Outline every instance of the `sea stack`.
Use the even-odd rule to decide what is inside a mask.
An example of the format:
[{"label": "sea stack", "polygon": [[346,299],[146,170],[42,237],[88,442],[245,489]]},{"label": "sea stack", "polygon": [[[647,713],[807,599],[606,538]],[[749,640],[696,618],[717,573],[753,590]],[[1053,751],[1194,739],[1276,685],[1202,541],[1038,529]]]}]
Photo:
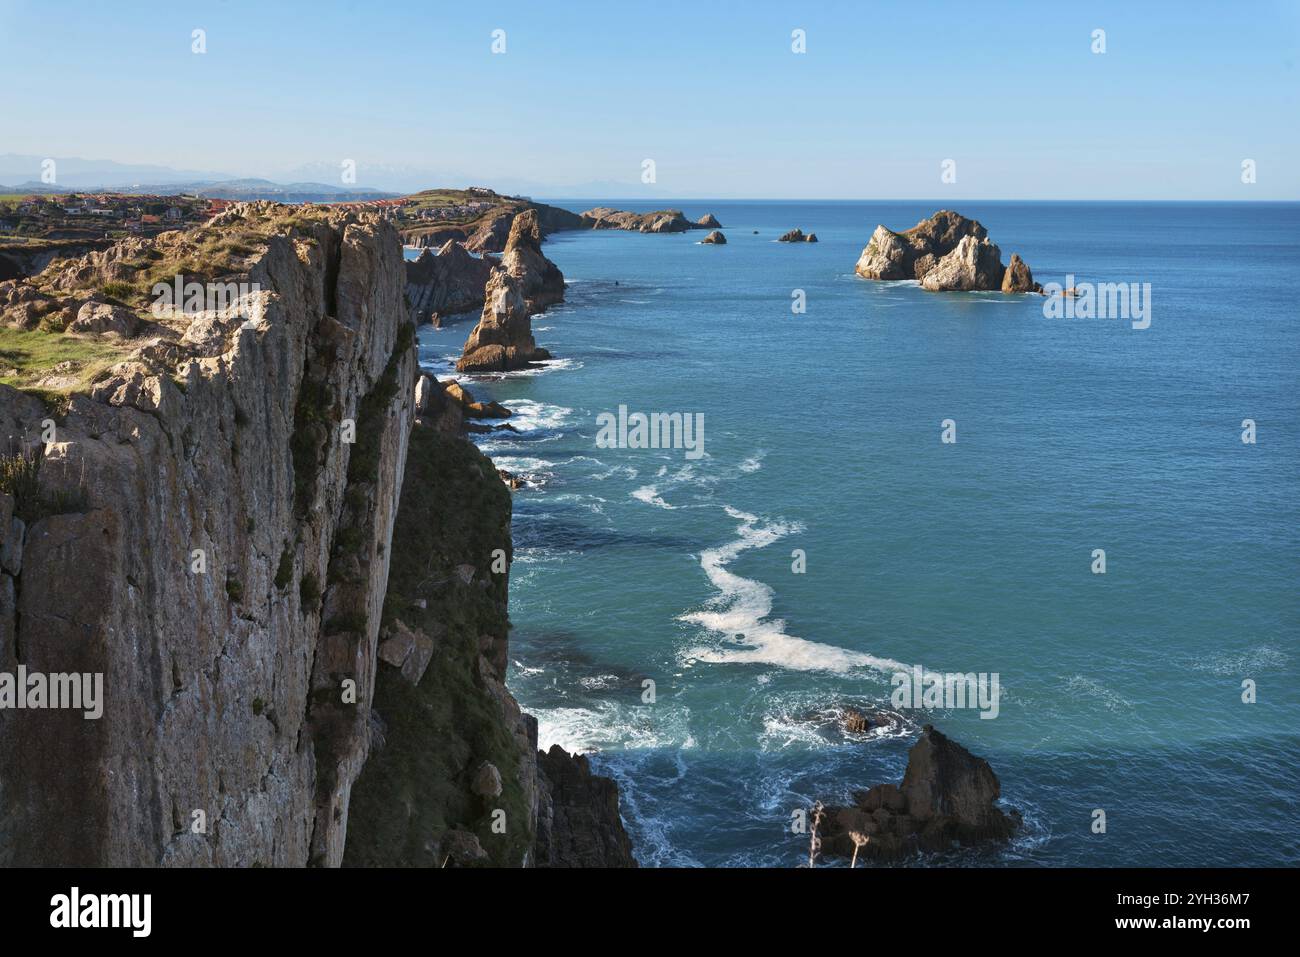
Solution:
[{"label": "sea stack", "polygon": [[537,346],[532,334],[529,308],[521,288],[521,281],[503,268],[493,271],[485,291],[485,302],[480,320],[467,341],[461,358],[457,363],[457,371],[468,373],[506,371],[527,367],[532,362],[551,358],[549,352]]},{"label": "sea stack", "polygon": [[704,215],[694,224],[699,228],[720,229],[722,225],[713,214],[709,213]]},{"label": "sea stack", "polygon": [[1012,257],[1011,279],[1002,263],[1000,249],[989,240],[984,226],[953,211],[942,210],[900,234],[879,224],[856,264],[855,271],[864,278],[875,280],[919,280],[923,288],[930,291],[979,291],[1036,292],[1040,288],[1033,282],[1029,268],[1017,254]]},{"label": "sea stack", "polygon": [[713,244],[722,245],[728,243],[725,236],[720,230],[714,230],[701,240],[701,244]]},{"label": "sea stack", "polygon": [[530,313],[540,312],[564,299],[564,279],[560,269],[541,253],[542,233],[536,212],[530,208],[514,217],[501,261],[501,266],[520,282],[520,290],[527,302]]},{"label": "sea stack", "polygon": [[530,316],[563,299],[564,280],[561,271],[540,252],[541,234],[535,212],[528,210],[515,217],[499,267],[493,270],[485,288],[483,311],[480,320],[467,341],[456,369],[461,372],[507,371],[525,367],[533,362],[550,358],[550,353],[538,347],[532,335]]}]

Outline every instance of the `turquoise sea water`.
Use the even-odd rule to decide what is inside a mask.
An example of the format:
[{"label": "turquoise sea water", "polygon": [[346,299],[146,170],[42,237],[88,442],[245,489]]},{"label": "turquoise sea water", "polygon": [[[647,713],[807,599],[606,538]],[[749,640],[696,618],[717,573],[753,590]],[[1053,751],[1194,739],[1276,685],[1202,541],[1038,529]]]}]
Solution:
[{"label": "turquoise sea water", "polygon": [[[619,781],[628,825],[643,865],[796,865],[807,858],[807,839],[789,833],[791,810],[900,776],[919,727],[928,721],[990,761],[1027,826],[1009,848],[928,858],[917,863],[1241,866],[1300,863],[1300,717],[1297,579],[1300,566],[1300,205],[952,203],[984,224],[1006,260],[1019,251],[1040,280],[1151,283],[1151,328],[1120,320],[1044,318],[1041,297],[926,293],[914,285],[864,282],[852,268],[876,223],[906,229],[945,203],[603,202],[623,208],[715,213],[729,245],[700,246],[701,232],[656,236],[612,231],[554,234],[544,249],[569,280],[566,303],[532,319],[536,338],[558,358],[541,371],[465,380],[475,394],[513,407],[521,434],[495,433],[479,443],[501,465],[538,483],[515,494],[510,684],[525,709],[539,716],[542,744],[592,751],[596,766]],[[986,721],[974,709],[905,713],[895,731],[856,739],[837,730],[836,708],[889,704],[889,676],[900,663],[945,672],[998,672],[1001,713]],[[632,411],[704,413],[706,452],[596,448],[597,415],[622,405]],[[420,334],[422,362],[443,378],[473,325],[465,321]],[[779,245],[775,237],[793,226],[818,233],[819,244]],[[957,444],[940,443],[941,420],[956,420]],[[1240,441],[1244,418],[1257,421],[1257,445]],[[1243,678],[1257,682],[1258,703],[1241,703]],[[1095,548],[1106,550],[1107,574],[1090,572]],[[1107,833],[1092,834],[1093,809],[1106,810]],[[805,291],[807,313],[791,314],[793,290]],[[792,550],[806,552],[806,574],[792,572]],[[642,703],[643,680],[656,682],[655,704]],[[580,212],[597,200],[559,203]]]}]

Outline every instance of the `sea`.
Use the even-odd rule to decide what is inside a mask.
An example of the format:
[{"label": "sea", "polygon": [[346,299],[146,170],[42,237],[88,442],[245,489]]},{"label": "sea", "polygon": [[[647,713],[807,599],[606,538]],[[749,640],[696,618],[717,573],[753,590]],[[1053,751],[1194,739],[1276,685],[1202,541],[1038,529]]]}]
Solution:
[{"label": "sea", "polygon": [[[909,749],[928,723],[989,762],[1023,825],[1009,844],[912,857],[904,866],[1256,866],[1300,864],[1300,205],[1261,203],[642,201],[595,198],[551,201],[566,208],[680,209],[692,220],[711,212],[721,221],[726,245],[701,245],[705,231],[654,235],[611,230],[553,233],[543,249],[566,275],[566,301],[532,318],[535,339],[556,358],[535,368],[499,376],[456,376],[453,365],[477,316],[419,330],[421,365],[513,410],[517,431],[475,436],[483,451],[529,484],[514,493],[509,687],[539,723],[540,744],[588,753],[596,770],[618,781],[625,822],[642,866],[807,867],[810,840],[798,824],[813,802],[847,802],[855,790],[902,779]],[[1007,261],[1018,252],[1043,284],[1123,283],[1148,292],[1146,319],[1056,316],[1040,295],[926,292],[914,282],[871,282],[853,268],[876,225],[906,229],[943,207],[981,221]],[[681,413],[704,423],[700,449],[604,447],[599,417],[627,413]],[[898,701],[895,674],[922,671],[998,676],[997,710]],[[851,708],[882,717],[881,726],[853,734],[840,721]],[[776,241],[794,227],[817,234],[817,244]]]}]

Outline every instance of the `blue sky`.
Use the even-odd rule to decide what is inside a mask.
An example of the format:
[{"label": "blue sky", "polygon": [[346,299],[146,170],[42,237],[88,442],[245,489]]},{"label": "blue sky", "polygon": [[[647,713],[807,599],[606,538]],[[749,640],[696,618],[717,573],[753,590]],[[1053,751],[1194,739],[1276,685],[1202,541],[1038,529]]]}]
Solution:
[{"label": "blue sky", "polygon": [[[0,0],[0,154],[107,159],[275,178],[336,180],[342,159],[358,162],[357,184],[391,188],[478,183],[543,195],[880,198],[1300,199],[1300,3],[767,3],[763,2],[543,3],[185,2],[65,3]],[[653,188],[640,183],[641,163],[649,157],[657,166]],[[807,53],[791,53],[791,30],[806,30]],[[1257,183],[1241,184],[1242,160],[1256,160]],[[206,30],[207,54],[191,53],[193,29]],[[1092,30],[1106,30],[1106,54],[1091,53]],[[956,160],[956,183],[939,181],[944,159]],[[506,54],[491,53],[494,29],[506,31]]]}]

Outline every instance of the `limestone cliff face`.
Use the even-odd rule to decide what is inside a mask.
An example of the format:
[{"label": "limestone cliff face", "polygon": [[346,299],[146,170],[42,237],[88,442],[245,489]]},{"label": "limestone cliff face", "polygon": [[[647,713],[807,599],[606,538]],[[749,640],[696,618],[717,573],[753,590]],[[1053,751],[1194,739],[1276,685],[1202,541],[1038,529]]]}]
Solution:
[{"label": "limestone cliff face", "polygon": [[[377,641],[389,567],[389,547],[410,430],[416,360],[404,304],[401,247],[390,225],[368,217],[333,215],[274,228],[247,257],[245,279],[261,288],[244,304],[248,318],[199,314],[146,344],[54,414],[34,396],[0,385],[0,433],[39,470],[39,488],[0,503],[0,532],[6,561],[0,588],[0,671],[103,672],[105,714],[97,721],[68,710],[0,711],[0,864],[327,866],[342,859],[351,786],[366,758]],[[284,214],[268,204],[240,204],[219,218],[217,228],[243,230]],[[51,417],[56,420],[53,436],[40,434]],[[195,833],[200,811],[207,833]]]},{"label": "limestone cliff face", "polygon": [[[399,237],[387,220],[259,203],[236,205],[201,228],[123,242],[0,290],[0,318],[23,343],[95,358],[54,372],[37,364],[4,374],[27,390],[0,386],[0,675],[103,674],[102,717],[87,721],[83,709],[0,710],[0,865],[333,866],[348,864],[626,865],[632,855],[618,812],[616,785],[559,751],[539,766],[536,726],[506,689],[511,498],[491,462],[463,437],[467,417],[509,413],[418,373]],[[248,285],[233,308],[160,314],[143,308],[143,292],[160,273],[179,269]],[[526,288],[543,297],[559,275],[535,271],[536,224],[522,223],[517,256],[495,271],[527,318]]]}]

